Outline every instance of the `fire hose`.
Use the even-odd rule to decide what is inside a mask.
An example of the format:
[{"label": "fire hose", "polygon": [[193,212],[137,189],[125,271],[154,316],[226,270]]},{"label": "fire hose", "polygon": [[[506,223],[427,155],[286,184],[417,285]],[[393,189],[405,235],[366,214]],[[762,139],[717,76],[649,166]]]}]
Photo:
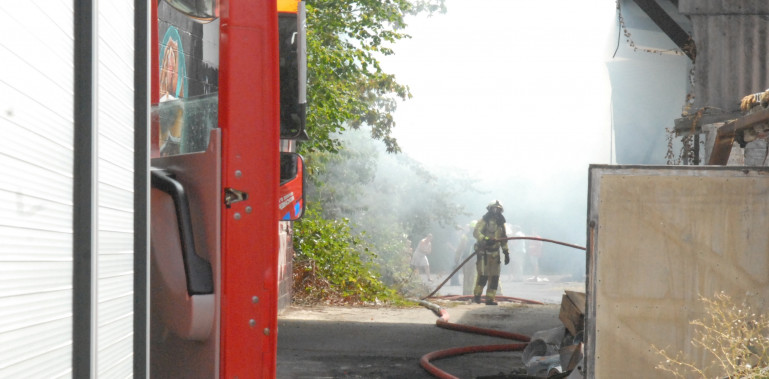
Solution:
[{"label": "fire hose", "polygon": [[[420,358],[420,365],[433,376],[444,379],[458,379],[458,378],[440,369],[431,363],[431,361],[466,354],[488,352],[515,351],[523,351],[530,340],[529,336],[520,334],[453,323],[449,322],[449,316],[447,311],[438,305],[425,301],[425,299],[432,297],[444,284],[478,252],[474,252],[461,263],[453,271],[433,292],[419,300],[413,300],[434,312],[439,318],[436,322],[436,326],[447,329],[470,333],[479,334],[519,341],[522,343],[491,345],[470,346],[440,350],[428,353]],[[510,237],[496,241],[524,239],[535,240],[553,243],[584,250],[584,247],[553,240],[537,237]],[[515,298],[509,298],[516,301],[533,304],[544,304],[538,301]]]},{"label": "fire hose", "polygon": [[[495,239],[495,241],[520,240],[534,240],[552,243],[574,248],[577,249],[586,250],[586,248],[581,246],[576,245],[554,240],[537,237],[510,237],[502,239]],[[472,258],[477,255],[477,251],[475,251],[471,254],[463,261],[438,285],[433,292],[422,298],[422,301],[431,297],[441,289],[450,279],[458,271]]]},{"label": "fire hose", "polygon": [[491,336],[509,339],[523,342],[523,343],[469,346],[440,350],[428,353],[420,358],[420,365],[428,372],[437,378],[448,379],[458,379],[458,378],[440,369],[431,363],[431,361],[467,354],[489,352],[514,351],[522,351],[530,340],[530,337],[520,334],[459,324],[448,322],[449,316],[446,310],[439,306],[423,300],[414,300],[433,311],[439,318],[436,322],[437,327],[464,332]]}]

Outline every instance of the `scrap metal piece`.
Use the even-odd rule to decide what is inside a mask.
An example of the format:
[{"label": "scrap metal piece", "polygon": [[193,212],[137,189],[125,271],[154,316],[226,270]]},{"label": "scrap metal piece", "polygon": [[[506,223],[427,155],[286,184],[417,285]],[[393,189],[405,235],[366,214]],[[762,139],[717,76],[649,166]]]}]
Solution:
[{"label": "scrap metal piece", "polygon": [[708,164],[711,165],[725,165],[728,161],[734,141],[739,142],[742,147],[755,138],[750,138],[761,132],[769,130],[769,109],[763,109],[732,121],[719,128],[710,158]]}]

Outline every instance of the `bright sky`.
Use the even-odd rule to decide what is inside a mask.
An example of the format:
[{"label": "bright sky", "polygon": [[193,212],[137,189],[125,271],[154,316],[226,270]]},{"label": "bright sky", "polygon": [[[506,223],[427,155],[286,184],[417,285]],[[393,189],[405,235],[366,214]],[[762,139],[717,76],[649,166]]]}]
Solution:
[{"label": "bright sky", "polygon": [[610,92],[605,62],[611,58],[616,38],[615,2],[610,0],[596,1],[555,0],[551,1],[493,0],[447,0],[448,13],[431,17],[410,18],[407,33],[414,37],[395,46],[395,56],[383,60],[384,67],[412,90],[413,98],[400,105],[395,115],[397,125],[393,133],[405,153],[429,166],[461,167],[482,175],[497,174],[502,170],[511,175],[534,175],[539,172],[584,171],[586,177],[589,163],[611,163]]},{"label": "bright sky", "polygon": [[[562,0],[446,0],[449,13],[430,17],[409,18],[407,33],[414,37],[395,45],[395,55],[382,61],[385,70],[396,75],[398,81],[411,87],[413,98],[401,104],[395,114],[396,126],[393,132],[404,152],[429,167],[463,168],[482,181],[477,185],[486,192],[467,201],[466,208],[480,216],[488,202],[498,198],[505,206],[505,214],[510,222],[522,225],[526,234],[536,228],[544,237],[582,245],[585,241],[589,163],[612,164],[610,101],[610,88],[606,64],[611,58],[617,43],[616,4],[614,0],[588,1]],[[580,270],[584,269],[584,257],[565,250],[564,263]]]}]

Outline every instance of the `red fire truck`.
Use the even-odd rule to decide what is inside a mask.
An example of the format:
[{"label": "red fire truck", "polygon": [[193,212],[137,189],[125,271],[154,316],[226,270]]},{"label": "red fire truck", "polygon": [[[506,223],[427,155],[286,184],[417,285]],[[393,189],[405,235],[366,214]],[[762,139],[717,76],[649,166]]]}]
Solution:
[{"label": "red fire truck", "polygon": [[277,319],[280,290],[290,278],[290,224],[303,210],[301,157],[290,152],[304,135],[304,61],[303,4],[295,0],[32,0],[0,3],[0,13],[6,16],[0,27],[0,130],[0,319],[0,378],[127,378],[239,378],[274,377],[276,373]]},{"label": "red fire truck", "polygon": [[294,0],[264,1],[242,0],[165,0],[152,7],[151,80],[151,228],[149,364],[151,377],[218,378],[275,377],[279,280],[291,278],[284,273],[291,243],[285,241],[288,222],[302,216],[302,159],[291,151],[303,134],[305,115],[304,3]]}]

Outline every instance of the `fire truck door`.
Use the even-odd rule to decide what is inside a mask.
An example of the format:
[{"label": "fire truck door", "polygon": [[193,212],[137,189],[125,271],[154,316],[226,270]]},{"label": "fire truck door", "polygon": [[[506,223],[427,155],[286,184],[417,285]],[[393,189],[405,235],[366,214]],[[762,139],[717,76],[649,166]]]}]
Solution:
[{"label": "fire truck door", "polygon": [[150,284],[151,290],[150,319],[150,377],[213,378],[218,377],[220,280],[221,213],[221,129],[214,129],[210,131],[208,148],[204,151],[152,159]]}]

